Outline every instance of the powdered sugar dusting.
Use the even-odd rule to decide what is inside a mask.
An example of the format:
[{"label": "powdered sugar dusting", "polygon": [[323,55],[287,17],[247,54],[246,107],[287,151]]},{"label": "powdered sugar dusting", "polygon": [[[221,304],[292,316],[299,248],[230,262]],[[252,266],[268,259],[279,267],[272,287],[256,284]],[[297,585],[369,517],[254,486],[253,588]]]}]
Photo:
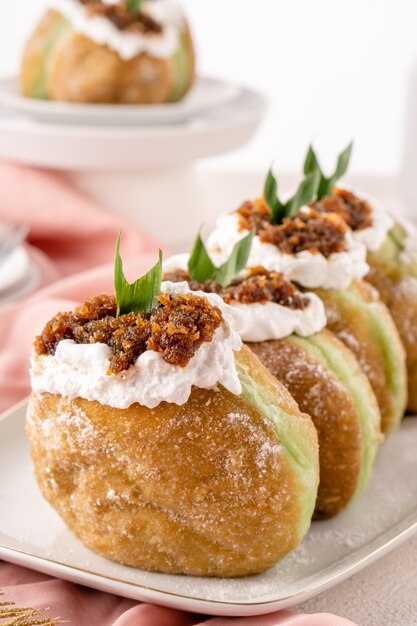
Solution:
[{"label": "powdered sugar dusting", "polygon": [[[153,417],[154,411],[115,413],[112,420],[106,408],[99,409],[84,402],[41,395],[32,399],[28,425],[37,476],[44,496],[85,543],[110,558],[133,565],[139,563],[129,561],[134,550],[145,567],[183,571],[181,563],[201,559],[216,572],[227,570],[236,559],[256,571],[260,558],[265,559],[267,567],[277,560],[281,551],[288,552],[293,546],[293,537],[284,521],[288,517],[298,519],[298,500],[294,493],[292,473],[288,470],[287,452],[278,444],[275,430],[242,398],[233,399],[224,389],[198,391],[202,395],[181,410],[170,411],[165,421],[162,416]],[[190,534],[194,553],[188,557],[186,538],[184,547],[169,537],[173,532],[175,537]],[[151,566],[160,552],[162,565]],[[234,408],[225,413],[225,405]]]}]

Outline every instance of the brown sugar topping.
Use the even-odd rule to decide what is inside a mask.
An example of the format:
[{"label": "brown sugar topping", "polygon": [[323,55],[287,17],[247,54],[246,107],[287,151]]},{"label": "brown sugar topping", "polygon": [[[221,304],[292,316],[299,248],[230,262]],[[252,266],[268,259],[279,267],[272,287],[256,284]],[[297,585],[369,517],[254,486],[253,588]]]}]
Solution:
[{"label": "brown sugar topping", "polygon": [[314,253],[320,253],[327,257],[334,253],[345,251],[347,247],[345,235],[348,229],[340,216],[335,213],[321,212],[311,208],[309,212],[299,211],[292,218],[285,218],[281,224],[271,224],[269,209],[261,199],[254,202],[245,202],[237,212],[239,219],[239,226],[241,230],[248,230],[255,229],[262,242],[274,245],[284,254],[295,254],[305,250]]},{"label": "brown sugar topping", "polygon": [[246,277],[235,279],[227,288],[222,288],[220,284],[213,281],[208,281],[202,284],[189,279],[188,273],[180,270],[164,274],[164,280],[175,282],[187,281],[191,290],[200,290],[205,292],[216,293],[228,304],[235,302],[245,304],[273,302],[292,309],[305,309],[309,303],[309,299],[305,296],[290,282],[286,281],[280,273],[267,271],[261,267],[251,269]]},{"label": "brown sugar topping", "polygon": [[85,6],[89,15],[94,16],[100,16],[109,19],[119,30],[133,33],[150,34],[160,34],[163,30],[161,25],[145,13],[141,12],[134,14],[129,11],[125,3],[110,5],[104,4],[99,0],[79,0],[79,2]]},{"label": "brown sugar topping", "polygon": [[339,189],[335,188],[331,196],[327,196],[311,205],[316,211],[326,213],[330,212],[339,214],[352,230],[362,230],[372,226],[373,222],[372,215],[372,208],[368,202],[359,198],[351,192],[343,189]]},{"label": "brown sugar topping", "polygon": [[210,305],[206,299],[192,294],[178,295],[161,294],[158,299],[158,305],[148,315],[130,313],[116,317],[116,297],[103,294],[89,300],[71,312],[59,313],[47,323],[41,335],[35,339],[34,347],[38,354],[54,354],[59,342],[65,339],[71,339],[79,344],[102,343],[108,345],[112,352],[108,374],[116,374],[128,369],[147,349],[159,352],[164,360],[170,364],[186,367],[198,349],[203,343],[211,341],[215,331],[223,322],[222,312],[217,307]]},{"label": "brown sugar topping", "polygon": [[239,226],[241,230],[251,230],[255,229],[257,234],[261,232],[270,225],[271,215],[269,208],[262,199],[256,199],[258,200],[244,202],[237,212],[239,219]]},{"label": "brown sugar topping", "polygon": [[205,342],[210,342],[216,329],[221,325],[223,319],[220,309],[211,306],[205,298],[191,295],[181,295],[173,297],[166,294],[159,296],[161,306],[154,311],[151,320],[152,334],[148,342],[148,348],[161,353],[166,362],[185,367],[198,348]]}]

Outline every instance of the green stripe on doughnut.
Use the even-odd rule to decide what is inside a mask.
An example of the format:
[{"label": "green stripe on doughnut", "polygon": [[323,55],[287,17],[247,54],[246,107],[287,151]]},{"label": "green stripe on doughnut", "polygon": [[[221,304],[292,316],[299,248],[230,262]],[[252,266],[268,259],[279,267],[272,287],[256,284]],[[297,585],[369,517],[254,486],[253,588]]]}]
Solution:
[{"label": "green stripe on doughnut", "polygon": [[368,260],[372,261],[374,259],[385,264],[390,263],[397,260],[402,249],[402,245],[398,241],[399,232],[392,229],[388,234],[383,244],[377,251],[373,252],[368,252]]},{"label": "green stripe on doughnut", "polygon": [[365,301],[358,287],[353,284],[348,288],[343,290],[331,290],[336,299],[340,300],[345,312],[348,307],[356,314],[360,314],[369,331],[372,340],[379,346],[389,389],[392,393],[394,414],[392,418],[392,425],[384,434],[390,435],[399,425],[403,416],[406,399],[406,378],[404,352],[396,327],[392,319],[378,301],[372,302]]},{"label": "green stripe on doughnut", "polygon": [[332,372],[346,390],[352,400],[358,415],[362,437],[362,447],[361,454],[362,458],[361,469],[355,496],[359,496],[368,484],[380,441],[380,415],[378,406],[370,388],[364,384],[364,375],[357,361],[349,352],[338,350],[332,342],[322,332],[307,338],[298,337],[293,335],[290,340],[299,345],[312,354],[321,363]]},{"label": "green stripe on doughnut", "polygon": [[402,226],[397,223],[389,232],[382,246],[376,252],[368,252],[368,261],[371,266],[385,266],[403,275],[417,276],[417,262],[413,259],[405,259],[400,256],[404,249],[405,243],[407,236]]},{"label": "green stripe on doughnut", "polygon": [[54,53],[58,44],[66,35],[72,31],[72,27],[69,21],[62,17],[50,31],[44,41],[42,60],[39,71],[33,82],[32,88],[28,96],[36,99],[48,99],[49,67]]},{"label": "green stripe on doughnut", "polygon": [[300,486],[300,524],[298,529],[298,537],[300,541],[309,529],[315,505],[318,485],[317,462],[317,454],[315,445],[298,417],[289,414],[277,405],[276,398],[269,390],[254,380],[253,376],[237,358],[235,360],[238,374],[242,387],[242,396],[273,426],[278,438],[278,442],[281,446],[289,464],[297,476]]},{"label": "green stripe on doughnut", "polygon": [[182,33],[177,51],[172,59],[174,82],[170,97],[170,101],[173,102],[179,101],[184,95],[187,88],[189,76],[191,70],[190,63],[190,54],[189,47],[187,43],[186,34]]}]

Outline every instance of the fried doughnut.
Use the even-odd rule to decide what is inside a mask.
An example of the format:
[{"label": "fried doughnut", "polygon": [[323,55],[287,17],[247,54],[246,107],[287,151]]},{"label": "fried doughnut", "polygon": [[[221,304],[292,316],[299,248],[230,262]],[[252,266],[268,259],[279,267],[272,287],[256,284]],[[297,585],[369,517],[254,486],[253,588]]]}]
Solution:
[{"label": "fried doughnut", "polygon": [[362,280],[369,272],[366,246],[356,236],[339,213],[332,210],[324,211],[323,207],[303,207],[294,215],[276,224],[271,223],[271,213],[262,198],[244,203],[235,213],[219,216],[215,230],[209,238],[210,252],[222,261],[226,253],[253,228],[256,232],[247,266],[262,265],[270,270],[279,271],[303,288],[314,291],[325,304],[329,329],[354,352],[370,381],[380,407],[383,433],[388,435],[398,427],[403,416],[407,401],[407,375],[404,349],[397,329],[388,309],[383,303],[376,290]]},{"label": "fried doughnut", "polygon": [[378,448],[381,442],[379,409],[370,384],[353,354],[330,331],[322,331],[310,337],[298,337],[294,334],[288,338],[247,344],[272,374],[285,385],[298,404],[301,410],[311,416],[318,433],[320,453],[320,482],[314,517],[320,519],[331,517],[343,510],[352,500],[363,492],[369,480]]},{"label": "fried doughnut", "polygon": [[378,251],[368,253],[368,259],[370,270],[367,279],[379,292],[381,298],[388,308],[396,324],[406,352],[408,379],[408,411],[417,412],[417,262],[404,253],[405,247],[405,231],[398,223],[389,233],[384,243]]},{"label": "fried doughnut", "polygon": [[[38,483],[45,498],[56,510],[73,533],[89,548],[111,560],[152,571],[181,574],[230,577],[259,573],[270,567],[297,546],[309,528],[317,493],[319,475],[317,434],[310,418],[302,413],[286,389],[267,370],[246,346],[231,354],[241,388],[241,395],[229,391],[220,383],[214,388],[192,387],[188,400],[180,404],[163,401],[151,408],[134,402],[126,408],[115,408],[103,402],[39,390],[32,373],[33,394],[29,405],[26,428]],[[87,320],[92,308],[88,303],[75,311],[75,317],[63,314],[54,318],[38,341],[47,351],[37,357],[47,364],[54,358],[54,341],[90,352],[90,343],[79,346],[68,339],[70,333],[99,333],[101,341],[113,322],[111,306],[103,296],[99,301],[104,321],[102,329]],[[128,369],[115,375],[122,388],[130,379],[132,373]],[[177,368],[184,377],[202,347],[184,368],[165,363],[164,368]],[[114,346],[114,337],[109,341],[118,354],[128,346],[124,341]],[[129,331],[130,315],[120,321]],[[158,384],[168,386],[169,382],[164,377]],[[231,337],[229,327],[224,336]],[[120,324],[115,331],[120,336]]]},{"label": "fried doughnut", "polygon": [[382,439],[380,428],[381,419],[377,401],[368,380],[353,353],[328,330],[323,330],[326,320],[323,303],[310,293],[303,293],[279,274],[259,268],[235,279],[226,288],[211,280],[201,284],[189,279],[187,269],[188,255],[178,255],[165,261],[166,279],[173,281],[187,280],[191,289],[218,293],[222,298],[240,311],[243,317],[239,332],[247,345],[275,377],[286,386],[302,411],[310,415],[317,430],[319,443],[320,481],[314,516],[317,520],[334,516],[346,507],[353,498],[361,494],[368,483],[378,447]]},{"label": "fried doughnut", "polygon": [[[413,411],[417,410],[417,263],[416,259],[417,239],[417,232],[411,224],[396,222],[386,209],[374,199],[361,192],[357,194],[344,188],[334,188],[331,194],[314,203],[315,209],[325,212],[337,212],[352,230],[353,237],[366,246],[369,271],[365,278],[377,289],[382,300],[388,308],[397,326],[406,353],[408,376],[408,410]],[[384,383],[381,379],[381,390]]]},{"label": "fried doughnut", "polygon": [[82,103],[117,104],[150,104],[180,101],[190,88],[194,80],[195,72],[195,62],[193,45],[189,29],[185,21],[178,38],[178,48],[171,56],[159,58],[144,52],[131,58],[121,58],[117,51],[105,45],[101,45],[75,29],[71,22],[57,10],[48,10],[27,42],[21,62],[21,91],[24,96],[32,98]]}]

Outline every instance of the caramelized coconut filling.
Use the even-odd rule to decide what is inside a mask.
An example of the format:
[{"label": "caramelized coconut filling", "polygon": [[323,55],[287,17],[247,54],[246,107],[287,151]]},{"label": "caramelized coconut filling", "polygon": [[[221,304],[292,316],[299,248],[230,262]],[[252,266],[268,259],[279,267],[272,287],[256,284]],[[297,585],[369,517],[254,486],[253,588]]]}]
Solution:
[{"label": "caramelized coconut filling", "polygon": [[348,228],[341,217],[333,212],[320,212],[312,208],[308,210],[301,209],[292,218],[285,218],[281,224],[272,224],[270,220],[270,213],[268,208],[262,200],[253,202],[245,202],[237,212],[239,220],[239,230],[255,230],[261,242],[274,245],[284,254],[293,255],[303,251],[308,251],[313,254],[321,253],[326,258],[335,253],[346,251],[348,247],[346,239]]},{"label": "caramelized coconut filling", "polygon": [[205,298],[191,294],[160,294],[157,306],[148,314],[138,314],[130,313],[116,317],[117,307],[115,297],[104,294],[88,300],[71,312],[59,313],[47,323],[40,336],[35,339],[35,352],[39,355],[47,354],[54,355],[58,344],[63,340],[71,340],[79,344],[90,344],[99,343],[106,344],[111,351],[109,375],[120,373],[135,363],[139,356],[148,350],[159,352],[165,362],[185,368],[203,343],[212,341],[214,333],[224,321],[220,309],[210,304]]},{"label": "caramelized coconut filling", "polygon": [[130,12],[125,3],[115,4],[106,4],[99,0],[77,0],[86,8],[88,16],[103,17],[109,20],[117,28],[121,31],[130,33],[151,34],[160,34],[163,30],[162,26],[158,23],[150,16],[143,12],[135,13]]},{"label": "caramelized coconut filling", "polygon": [[191,290],[218,294],[228,304],[238,303],[243,304],[248,304],[272,302],[294,310],[304,310],[311,301],[305,296],[290,282],[285,280],[281,273],[275,272],[270,272],[261,267],[248,270],[248,276],[234,279],[230,285],[224,288],[217,282],[209,280],[202,284],[190,279],[187,271],[179,270],[169,272],[164,275],[164,280],[175,282],[187,281]]},{"label": "caramelized coconut filling", "polygon": [[368,202],[359,198],[354,194],[347,190],[335,188],[331,196],[327,196],[315,202],[310,205],[313,209],[320,213],[337,213],[353,231],[363,230],[373,226],[373,212],[372,208]]}]

